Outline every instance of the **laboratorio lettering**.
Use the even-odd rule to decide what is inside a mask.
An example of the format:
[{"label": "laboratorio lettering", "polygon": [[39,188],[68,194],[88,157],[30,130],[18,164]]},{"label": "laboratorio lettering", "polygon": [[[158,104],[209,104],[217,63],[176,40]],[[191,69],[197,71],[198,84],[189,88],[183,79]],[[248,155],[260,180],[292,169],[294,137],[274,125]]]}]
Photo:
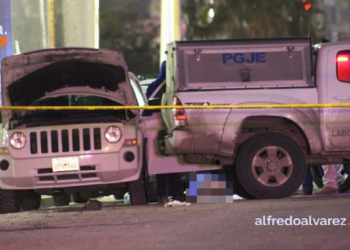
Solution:
[{"label": "laboratorio lettering", "polygon": [[346,136],[350,137],[350,130],[332,130],[332,137],[348,137]]}]

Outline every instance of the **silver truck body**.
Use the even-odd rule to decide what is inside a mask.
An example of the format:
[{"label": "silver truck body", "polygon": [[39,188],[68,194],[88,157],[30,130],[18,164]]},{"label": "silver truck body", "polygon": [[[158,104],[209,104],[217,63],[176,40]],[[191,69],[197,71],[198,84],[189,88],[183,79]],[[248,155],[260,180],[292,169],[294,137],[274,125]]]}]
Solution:
[{"label": "silver truck body", "polygon": [[[294,38],[292,39],[270,39],[219,41],[175,42],[168,45],[167,72],[167,90],[162,99],[162,105],[209,105],[290,104],[347,103],[350,99],[350,84],[339,78],[339,68],[343,67],[337,59],[340,55],[349,53],[350,47],[349,42],[326,44],[319,44],[315,70],[312,69],[310,39]],[[347,108],[292,108],[288,109],[185,109],[185,118],[176,116],[177,110],[162,110],[162,115],[165,126],[164,153],[169,155],[184,154],[189,163],[200,163],[216,161],[219,165],[228,162],[236,163],[241,148],[250,140],[268,133],[275,133],[285,135],[295,141],[303,152],[306,162],[311,165],[333,163],[341,163],[350,157],[350,142],[349,138],[350,116]]]}]

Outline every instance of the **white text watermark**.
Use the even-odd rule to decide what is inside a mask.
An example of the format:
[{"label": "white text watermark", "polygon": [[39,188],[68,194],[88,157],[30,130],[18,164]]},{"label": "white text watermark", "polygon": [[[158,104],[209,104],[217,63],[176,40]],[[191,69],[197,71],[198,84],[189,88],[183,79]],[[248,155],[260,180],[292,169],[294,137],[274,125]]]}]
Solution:
[{"label": "white text watermark", "polygon": [[260,226],[314,226],[345,226],[350,225],[350,224],[346,223],[346,218],[312,218],[314,217],[310,216],[307,218],[293,218],[293,216],[292,216],[285,218],[275,218],[270,215],[268,216],[264,216],[261,218],[256,218],[255,223],[255,225]]}]

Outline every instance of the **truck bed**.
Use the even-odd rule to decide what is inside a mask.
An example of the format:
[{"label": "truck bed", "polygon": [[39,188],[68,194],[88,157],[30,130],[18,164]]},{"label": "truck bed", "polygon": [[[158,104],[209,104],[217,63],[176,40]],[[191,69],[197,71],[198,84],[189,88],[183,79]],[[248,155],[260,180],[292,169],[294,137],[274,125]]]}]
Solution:
[{"label": "truck bed", "polygon": [[256,39],[234,40],[196,41],[180,41],[174,42],[168,45],[167,72],[167,83],[169,88],[174,90],[219,89],[272,88],[313,87],[312,74],[311,49],[311,42],[310,38],[286,38],[284,39]]}]

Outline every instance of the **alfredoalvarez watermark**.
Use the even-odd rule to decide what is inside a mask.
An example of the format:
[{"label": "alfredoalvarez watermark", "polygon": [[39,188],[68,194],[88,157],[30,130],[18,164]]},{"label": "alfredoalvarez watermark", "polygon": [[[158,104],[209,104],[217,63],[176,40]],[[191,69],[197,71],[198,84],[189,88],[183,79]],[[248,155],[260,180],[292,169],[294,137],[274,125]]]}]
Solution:
[{"label": "alfredoalvarez watermark", "polygon": [[293,218],[293,216],[291,216],[287,218],[274,218],[270,215],[268,216],[263,216],[263,218],[256,218],[255,223],[255,225],[260,226],[275,226],[273,225],[281,226],[285,226],[283,225],[290,226],[341,226],[345,226],[350,225],[350,224],[346,223],[346,218],[312,218],[314,217],[310,216],[307,218]]}]

